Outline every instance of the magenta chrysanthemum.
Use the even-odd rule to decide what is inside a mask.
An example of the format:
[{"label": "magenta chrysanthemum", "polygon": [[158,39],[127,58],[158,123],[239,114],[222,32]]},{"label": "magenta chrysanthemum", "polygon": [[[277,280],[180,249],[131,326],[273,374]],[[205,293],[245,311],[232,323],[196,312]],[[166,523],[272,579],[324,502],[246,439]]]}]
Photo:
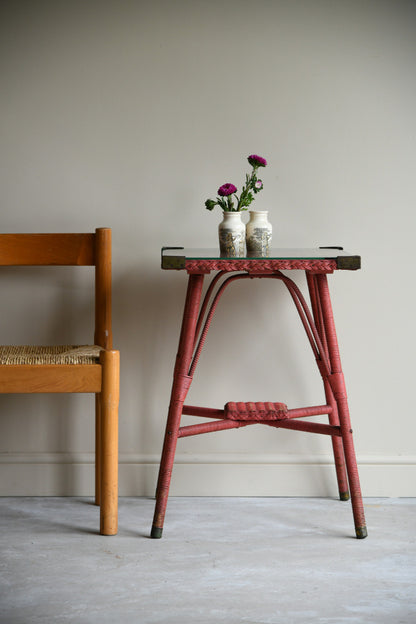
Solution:
[{"label": "magenta chrysanthemum", "polygon": [[267,161],[263,157],[253,154],[248,157],[248,162],[254,167],[264,167],[267,165]]},{"label": "magenta chrysanthemum", "polygon": [[263,181],[258,179],[255,183],[254,185],[256,189],[260,190],[261,188],[262,190],[263,185]]},{"label": "magenta chrysanthemum", "polygon": [[218,190],[218,194],[223,197],[228,196],[236,192],[237,191],[237,187],[231,183],[224,183]]}]

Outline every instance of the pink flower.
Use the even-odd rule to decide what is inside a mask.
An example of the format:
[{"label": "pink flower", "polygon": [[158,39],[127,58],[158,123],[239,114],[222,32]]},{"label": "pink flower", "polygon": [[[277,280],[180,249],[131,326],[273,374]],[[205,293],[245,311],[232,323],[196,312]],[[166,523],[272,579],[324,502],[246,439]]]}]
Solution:
[{"label": "pink flower", "polygon": [[260,190],[262,189],[263,185],[263,184],[262,180],[258,179],[255,183],[254,185],[255,189]]},{"label": "pink flower", "polygon": [[236,186],[235,186],[231,183],[225,183],[217,191],[220,196],[228,196],[236,192],[237,190]]},{"label": "pink flower", "polygon": [[253,154],[248,157],[248,162],[254,167],[264,167],[267,165],[267,161],[263,157]]}]

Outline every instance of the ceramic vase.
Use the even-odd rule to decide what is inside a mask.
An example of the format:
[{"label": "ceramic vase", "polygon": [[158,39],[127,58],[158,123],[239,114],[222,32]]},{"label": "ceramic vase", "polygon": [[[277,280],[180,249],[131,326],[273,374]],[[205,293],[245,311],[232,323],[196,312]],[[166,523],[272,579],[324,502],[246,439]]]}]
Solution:
[{"label": "ceramic vase", "polygon": [[219,239],[220,253],[222,257],[239,257],[244,256],[245,232],[245,226],[242,221],[240,212],[224,211],[223,214],[223,220],[218,226]]},{"label": "ceramic vase", "polygon": [[270,252],[272,237],[272,226],[268,220],[268,211],[253,211],[249,211],[250,218],[246,226],[246,238],[247,256],[263,257],[267,257]]}]

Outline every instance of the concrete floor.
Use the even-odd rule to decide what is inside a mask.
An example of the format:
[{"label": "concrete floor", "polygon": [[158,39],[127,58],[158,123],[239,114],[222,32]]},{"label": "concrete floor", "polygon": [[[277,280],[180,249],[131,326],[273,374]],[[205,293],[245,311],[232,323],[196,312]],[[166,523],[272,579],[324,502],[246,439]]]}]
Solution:
[{"label": "concrete floor", "polygon": [[367,499],[365,503],[369,537],[363,541],[355,539],[350,504],[331,499],[269,498],[170,498],[163,539],[148,539],[154,506],[154,500],[139,498],[120,498],[119,534],[112,538],[97,535],[98,509],[87,498],[0,498],[0,622],[10,624],[89,623],[112,624],[305,624],[311,622],[322,624],[416,624],[416,499]]}]

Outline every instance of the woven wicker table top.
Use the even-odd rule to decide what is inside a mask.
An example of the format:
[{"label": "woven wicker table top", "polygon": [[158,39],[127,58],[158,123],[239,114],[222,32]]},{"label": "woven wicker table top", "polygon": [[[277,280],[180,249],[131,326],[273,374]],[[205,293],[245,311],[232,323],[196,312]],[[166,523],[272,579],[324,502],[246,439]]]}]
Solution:
[{"label": "woven wicker table top", "polygon": [[356,270],[361,268],[361,257],[347,252],[340,247],[326,247],[299,249],[272,249],[267,257],[241,257],[235,258],[221,257],[218,249],[192,249],[180,247],[162,247],[162,269],[173,270],[185,270],[189,273],[208,272],[215,270],[261,272],[283,270],[305,270],[325,272],[329,273],[335,270]]}]

